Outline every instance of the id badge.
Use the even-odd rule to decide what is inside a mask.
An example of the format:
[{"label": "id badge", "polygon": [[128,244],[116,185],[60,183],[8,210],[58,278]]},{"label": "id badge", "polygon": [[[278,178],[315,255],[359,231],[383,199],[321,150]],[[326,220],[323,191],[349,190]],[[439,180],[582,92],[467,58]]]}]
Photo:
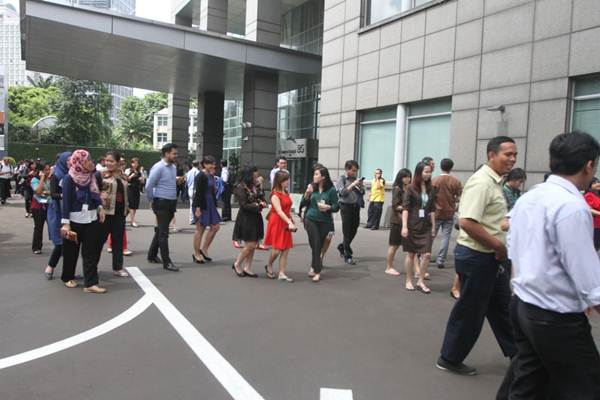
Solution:
[{"label": "id badge", "polygon": [[423,209],[419,209],[419,218],[425,218],[425,210]]},{"label": "id badge", "polygon": [[88,208],[88,204],[83,204],[82,206],[82,210],[83,212],[87,212],[89,207]]}]

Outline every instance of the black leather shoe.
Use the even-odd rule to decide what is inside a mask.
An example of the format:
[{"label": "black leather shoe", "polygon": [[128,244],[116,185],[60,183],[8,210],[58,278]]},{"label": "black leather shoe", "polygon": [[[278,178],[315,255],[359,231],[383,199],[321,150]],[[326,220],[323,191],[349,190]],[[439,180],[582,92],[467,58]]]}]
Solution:
[{"label": "black leather shoe", "polygon": [[193,262],[199,264],[205,264],[205,260],[201,259],[197,259],[194,254],[192,254]]},{"label": "black leather shoe", "polygon": [[466,365],[462,363],[452,363],[447,361],[441,357],[439,357],[436,366],[437,368],[445,371],[449,371],[461,375],[469,375],[467,376],[477,375],[477,370],[474,368]]},{"label": "black leather shoe", "polygon": [[173,272],[177,272],[179,271],[179,267],[175,266],[172,262],[168,262],[168,263],[163,265],[163,268],[166,270]]},{"label": "black leather shoe", "polygon": [[341,258],[343,258],[345,257],[345,253],[343,244],[340,243],[337,247],[337,249],[339,252]]},{"label": "black leather shoe", "polygon": [[161,264],[163,263],[161,259],[157,256],[153,258],[149,257],[147,259],[148,262],[151,263],[157,264]]}]

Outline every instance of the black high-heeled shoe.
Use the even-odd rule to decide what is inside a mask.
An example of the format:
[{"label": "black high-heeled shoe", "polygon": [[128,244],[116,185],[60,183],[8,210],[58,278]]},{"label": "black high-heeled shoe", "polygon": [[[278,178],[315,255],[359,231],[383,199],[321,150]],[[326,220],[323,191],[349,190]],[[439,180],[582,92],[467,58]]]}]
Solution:
[{"label": "black high-heeled shoe", "polygon": [[204,260],[200,260],[196,258],[194,254],[192,254],[193,262],[199,264],[205,264],[205,261]]},{"label": "black high-heeled shoe", "polygon": [[242,271],[243,272],[238,272],[236,268],[235,267],[235,262],[232,266],[232,268],[237,276],[240,277],[244,277],[246,276],[244,272]]},{"label": "black high-heeled shoe", "polygon": [[206,262],[212,262],[212,258],[209,257],[205,255],[201,249],[200,252],[200,253]]},{"label": "black high-heeled shoe", "polygon": [[273,273],[269,273],[268,268],[267,264],[266,266],[265,264],[265,270],[267,279],[271,279],[272,280],[276,279],[275,274]]},{"label": "black high-heeled shoe", "polygon": [[243,271],[244,276],[250,277],[253,278],[258,278],[258,275],[254,273],[246,272],[248,271]]}]

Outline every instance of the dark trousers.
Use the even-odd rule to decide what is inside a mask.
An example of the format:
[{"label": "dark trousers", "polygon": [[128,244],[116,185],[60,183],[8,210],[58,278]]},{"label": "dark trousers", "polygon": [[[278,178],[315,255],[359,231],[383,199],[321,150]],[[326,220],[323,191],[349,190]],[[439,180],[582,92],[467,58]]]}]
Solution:
[{"label": "dark trousers", "polygon": [[518,351],[507,374],[507,379],[514,373],[509,395],[502,398],[513,400],[543,400],[547,399],[558,400],[576,399],[581,400],[600,400],[600,357],[595,345],[587,317],[582,313],[574,313],[562,314],[540,308],[522,301],[514,295],[510,307],[515,339]]},{"label": "dark trousers", "polygon": [[44,207],[39,209],[33,209],[32,213],[34,221],[34,225],[32,245],[32,251],[37,251],[42,249],[43,241],[43,237],[44,225],[46,221],[47,215],[47,211]]},{"label": "dark trousers", "polygon": [[221,218],[222,216],[222,220],[231,220],[231,201],[232,191],[231,186],[228,182],[225,186],[224,190],[221,197],[223,204],[222,213]]},{"label": "dark trousers", "polygon": [[600,248],[600,229],[594,229],[594,246],[596,251],[598,251]]},{"label": "dark trousers", "polygon": [[383,210],[383,202],[369,202],[368,215],[367,228],[379,229],[381,219]]},{"label": "dark trousers", "polygon": [[8,179],[0,178],[0,200],[4,203],[6,199],[11,197],[10,189],[11,187],[11,183],[10,179]]},{"label": "dark trousers", "polygon": [[28,185],[26,183],[23,189],[23,195],[25,203],[25,207],[26,213],[30,213],[31,211],[31,205],[33,194],[31,187]]},{"label": "dark trousers", "polygon": [[331,224],[328,222],[321,222],[313,221],[307,218],[304,221],[305,229],[307,233],[312,253],[312,257],[311,266],[315,273],[320,273],[322,269],[321,251],[325,240],[331,229]]},{"label": "dark trousers", "polygon": [[510,275],[510,267],[501,268],[494,254],[482,253],[461,245],[457,245],[455,251],[455,268],[461,283],[460,297],[453,307],[448,320],[441,355],[447,362],[458,363],[463,362],[475,344],[480,334],[485,319],[487,318],[494,334],[505,356],[511,357],[517,354],[509,314],[509,306],[511,295],[511,290],[509,285]]},{"label": "dark trousers", "polygon": [[125,215],[107,215],[104,222],[101,225],[101,239],[99,243],[100,251],[102,251],[102,249],[107,240],[108,236],[111,235],[112,243],[112,267],[114,272],[123,269],[123,239],[125,231]]},{"label": "dark trousers", "polygon": [[353,253],[351,246],[351,244],[356,235],[360,222],[360,207],[353,205],[342,205],[340,210],[342,221],[343,243],[343,250],[346,258],[352,257]]},{"label": "dark trousers", "polygon": [[51,268],[56,268],[57,265],[62,255],[63,249],[63,245],[55,245],[48,262],[48,266],[53,267]]},{"label": "dark trousers", "polygon": [[[157,219],[157,225],[155,228],[155,233],[148,252],[148,257],[149,259],[157,257],[159,249],[164,264],[171,262],[169,255],[169,246],[168,242],[169,230],[169,225],[176,211],[177,200],[154,199],[152,206],[153,211]],[[113,237],[113,244],[115,239]]]},{"label": "dark trousers", "polygon": [[98,263],[100,259],[100,253],[101,249],[98,243],[101,237],[101,229],[98,220],[88,224],[82,224],[71,222],[70,225],[71,230],[77,233],[77,242],[71,241],[65,239],[63,243],[63,269],[61,278],[64,283],[74,279],[76,267],[80,250],[81,252],[83,263],[84,283],[85,287],[90,287],[98,284],[99,280],[98,275]]}]

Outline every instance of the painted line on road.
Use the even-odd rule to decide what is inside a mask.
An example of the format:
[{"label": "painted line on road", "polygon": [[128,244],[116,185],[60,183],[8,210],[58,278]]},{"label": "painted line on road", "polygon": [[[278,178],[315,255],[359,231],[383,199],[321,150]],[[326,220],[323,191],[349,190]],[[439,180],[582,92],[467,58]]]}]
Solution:
[{"label": "painted line on road", "polygon": [[140,299],[127,310],[112,319],[84,332],[48,345],[8,357],[0,359],[0,370],[44,357],[67,349],[76,346],[105,334],[129,322],[145,311],[152,303],[152,299],[149,296],[145,295]]},{"label": "painted line on road", "polygon": [[126,268],[130,275],[138,284],[159,310],[175,329],[192,350],[232,397],[236,400],[265,400],[236,370],[202,335],[183,315],[156,287],[142,272],[138,267],[128,267]]},{"label": "painted line on road", "polygon": [[335,389],[325,388],[321,388],[320,395],[320,400],[353,400],[353,392],[350,390]]}]

